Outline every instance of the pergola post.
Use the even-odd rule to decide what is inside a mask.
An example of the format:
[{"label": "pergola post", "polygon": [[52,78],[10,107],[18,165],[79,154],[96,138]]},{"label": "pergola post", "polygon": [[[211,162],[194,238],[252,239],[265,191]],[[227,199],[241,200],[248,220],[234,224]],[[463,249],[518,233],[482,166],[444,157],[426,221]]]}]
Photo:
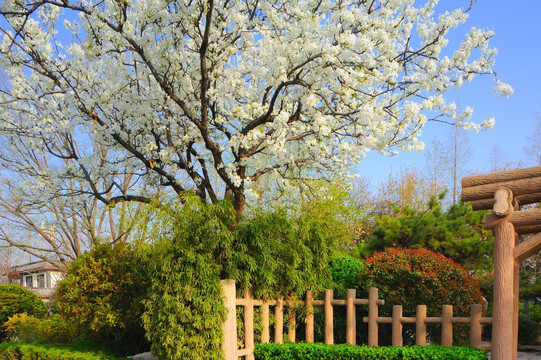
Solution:
[{"label": "pergola post", "polygon": [[515,303],[514,296],[514,262],[513,252],[515,240],[515,234],[513,225],[507,221],[503,221],[498,224],[494,230],[494,301],[492,329],[492,337],[491,358],[494,360],[504,360],[516,358],[517,349],[514,345],[514,320],[515,312],[514,307]]},{"label": "pergola post", "polygon": [[[520,298],[519,300],[520,268],[520,262],[514,256],[514,287],[513,291],[514,297],[514,303],[513,307],[514,311],[513,318],[513,348],[515,349],[512,360],[517,360],[518,338],[519,314],[519,306]],[[520,244],[520,239],[519,235],[515,232],[515,247]]]},{"label": "pergola post", "polygon": [[[517,360],[518,326],[519,278],[519,268],[520,262],[541,250],[541,209],[531,209],[523,211],[518,211],[520,206],[541,202],[541,166],[535,167],[467,177],[462,180],[462,191],[461,198],[463,202],[471,201],[473,210],[493,209],[492,214],[487,215],[485,219],[485,227],[494,231],[494,304],[492,328],[492,360]],[[519,234],[536,234],[521,243],[519,239]]]}]

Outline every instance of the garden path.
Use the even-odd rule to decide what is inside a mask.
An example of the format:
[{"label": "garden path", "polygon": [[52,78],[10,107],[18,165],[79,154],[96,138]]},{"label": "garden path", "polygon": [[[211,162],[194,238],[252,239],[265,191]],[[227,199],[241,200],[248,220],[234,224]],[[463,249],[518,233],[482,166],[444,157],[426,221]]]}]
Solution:
[{"label": "garden path", "polygon": [[518,360],[541,360],[541,352],[537,351],[535,352],[518,352],[517,359]]}]

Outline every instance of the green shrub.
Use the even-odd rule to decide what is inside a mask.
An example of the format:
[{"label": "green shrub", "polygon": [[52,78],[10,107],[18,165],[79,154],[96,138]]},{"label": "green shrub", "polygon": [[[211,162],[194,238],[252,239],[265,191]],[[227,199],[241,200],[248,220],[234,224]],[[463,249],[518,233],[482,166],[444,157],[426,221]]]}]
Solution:
[{"label": "green shrub", "polygon": [[18,344],[5,342],[0,344],[0,360],[25,360],[29,359],[36,360],[115,360],[119,359],[108,353],[98,350],[94,350],[86,348],[82,349],[78,349],[76,346],[62,345],[38,344]]},{"label": "green shrub", "polygon": [[7,340],[15,341],[25,343],[30,343],[38,341],[39,328],[41,324],[41,320],[33,316],[30,316],[25,313],[16,314],[11,317],[4,323],[3,328],[5,332]]},{"label": "green shrub", "polygon": [[56,314],[49,317],[49,318],[42,321],[39,327],[39,338],[40,342],[52,344],[64,344],[72,342],[76,338],[76,334],[75,325],[68,323],[60,314]]},{"label": "green shrub", "polygon": [[[529,307],[528,314],[533,320],[537,322],[541,322],[541,305],[539,304],[529,304]],[[521,306],[518,307],[524,312],[524,306],[522,303]]]},{"label": "green shrub", "polygon": [[[427,305],[427,316],[441,316],[442,305],[453,305],[453,316],[469,316],[471,304],[482,303],[481,292],[475,279],[465,270],[451,260],[446,258],[442,255],[425,250],[395,249],[388,249],[384,252],[375,254],[366,260],[360,275],[359,289],[362,297],[368,296],[368,290],[371,286],[379,288],[379,297],[385,300],[385,305],[380,307],[380,316],[392,316],[392,305],[403,305],[403,316],[415,316],[417,305]],[[454,325],[453,329],[455,343],[469,343],[469,331],[468,326]],[[429,337],[434,343],[439,341],[440,326],[429,327]],[[405,336],[412,340],[412,332],[405,326]],[[386,335],[382,340],[389,339]]]},{"label": "green shrub", "polygon": [[3,324],[13,315],[22,313],[39,318],[44,318],[47,314],[47,309],[43,301],[30,291],[18,285],[12,284],[0,285],[0,341],[5,338],[6,335],[1,326]]},{"label": "green shrub", "polygon": [[327,345],[319,343],[311,344],[300,343],[296,344],[257,344],[254,351],[256,360],[364,360],[368,359],[387,360],[399,360],[403,359],[416,360],[438,360],[442,359],[465,360],[487,360],[487,355],[485,351],[480,350],[468,347],[419,346],[403,347],[376,347],[345,345]]},{"label": "green shrub", "polygon": [[354,289],[358,287],[359,283],[359,277],[363,264],[359,259],[345,254],[335,254],[331,259],[329,266],[330,274],[334,284],[335,298],[345,298],[347,289]]},{"label": "green shrub", "polygon": [[144,310],[143,301],[146,297],[150,282],[144,255],[141,251],[136,251],[133,246],[121,242],[114,245],[103,245],[97,246],[91,251],[84,254],[71,264],[63,281],[58,284],[56,298],[58,309],[68,322],[74,324],[82,335],[100,338],[109,341],[116,341],[135,351],[143,350],[147,347],[141,317]]},{"label": "green shrub", "polygon": [[413,209],[408,206],[401,208],[395,208],[394,214],[375,217],[373,229],[367,241],[358,243],[360,253],[371,253],[383,251],[388,248],[396,248],[425,249],[442,254],[458,263],[469,270],[491,270],[493,266],[493,236],[491,231],[486,229],[484,225],[485,211],[473,211],[470,203],[463,203],[453,204],[444,211],[442,203],[444,192],[437,198],[432,196],[425,209]]},{"label": "green shrub", "polygon": [[146,333],[151,345],[152,352],[163,359],[221,359],[223,356],[220,348],[222,337],[221,325],[225,318],[225,313],[219,281],[221,277],[221,261],[229,259],[234,238],[232,229],[237,221],[235,211],[226,203],[215,206],[204,204],[189,197],[181,210],[176,208],[162,209],[158,212],[160,224],[155,225],[157,240],[154,246],[152,256],[155,260],[152,264],[154,275],[151,283],[150,294],[143,317]]},{"label": "green shrub", "polygon": [[[329,266],[329,270],[333,284],[331,288],[334,292],[334,299],[346,299],[348,289],[356,289],[359,285],[359,277],[363,264],[361,260],[343,253],[339,253],[332,256]],[[342,306],[338,306],[334,308],[334,343],[339,344],[346,343],[345,331],[346,325],[346,307]],[[324,339],[324,319],[323,308],[318,306],[314,309],[316,325],[316,341]],[[362,344],[367,342],[367,331],[366,327],[360,326],[356,332],[357,338],[357,344]],[[362,324],[363,316],[367,316],[365,307],[358,306],[356,309],[356,323]]]},{"label": "green shrub", "polygon": [[534,320],[531,315],[520,312],[519,311],[518,340],[519,344],[524,345],[528,345],[537,344],[539,341],[539,337],[541,334],[541,326],[538,321]]},{"label": "green shrub", "polygon": [[70,343],[75,339],[76,335],[74,326],[66,322],[62,316],[55,314],[44,320],[22,313],[23,314],[17,314],[11,317],[5,322],[3,327],[8,339],[22,343],[32,343],[38,341],[53,344]]}]

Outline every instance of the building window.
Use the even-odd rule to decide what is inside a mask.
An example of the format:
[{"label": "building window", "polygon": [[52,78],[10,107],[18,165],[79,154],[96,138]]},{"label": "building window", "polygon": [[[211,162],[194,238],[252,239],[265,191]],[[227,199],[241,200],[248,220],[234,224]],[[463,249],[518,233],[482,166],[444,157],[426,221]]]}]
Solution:
[{"label": "building window", "polygon": [[37,277],[37,287],[40,288],[44,288],[45,286],[45,274],[38,274]]},{"label": "building window", "polygon": [[31,287],[29,288],[33,287],[33,277],[31,276],[27,276],[26,275],[25,280],[26,287]]}]

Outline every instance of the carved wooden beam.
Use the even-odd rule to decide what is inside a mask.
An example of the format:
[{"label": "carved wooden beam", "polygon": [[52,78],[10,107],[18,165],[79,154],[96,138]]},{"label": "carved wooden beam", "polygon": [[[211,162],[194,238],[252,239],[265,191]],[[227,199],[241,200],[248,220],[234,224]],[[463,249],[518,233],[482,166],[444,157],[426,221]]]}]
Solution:
[{"label": "carved wooden beam", "polygon": [[520,235],[529,234],[536,234],[540,232],[541,232],[541,225],[527,225],[529,226],[525,226],[517,227],[515,228],[515,232]]},{"label": "carved wooden beam", "polygon": [[[541,202],[541,193],[533,193],[531,194],[526,194],[517,196],[515,195],[513,201],[514,206],[515,210],[518,210],[519,206]],[[494,198],[489,198],[491,199],[487,199],[472,201],[472,208],[474,211],[483,210],[488,210],[493,208],[494,202]]]},{"label": "carved wooden beam", "polygon": [[494,214],[490,214],[485,217],[485,227],[488,229],[493,229],[500,223],[504,220],[506,220],[513,224],[517,233],[523,233],[518,231],[518,229],[534,229],[541,226],[541,209],[530,209],[532,210],[518,211],[514,211],[506,217],[501,217]]},{"label": "carved wooden beam", "polygon": [[535,235],[522,242],[514,248],[513,253],[514,259],[519,263],[538,252],[541,248],[541,232]]},{"label": "carved wooden beam", "polygon": [[[478,186],[466,187],[462,189],[461,199],[465,202],[470,201],[489,199],[493,198],[494,193],[501,187],[505,187],[512,191],[515,196],[537,193],[541,193],[541,176],[537,177],[533,177],[524,179],[479,185]],[[541,201],[540,197],[537,201]]]},{"label": "carved wooden beam", "polygon": [[541,177],[541,166],[532,167],[508,171],[499,172],[488,174],[471,176],[463,178],[462,183],[463,188],[476,186],[497,183],[505,182],[536,177]]}]

